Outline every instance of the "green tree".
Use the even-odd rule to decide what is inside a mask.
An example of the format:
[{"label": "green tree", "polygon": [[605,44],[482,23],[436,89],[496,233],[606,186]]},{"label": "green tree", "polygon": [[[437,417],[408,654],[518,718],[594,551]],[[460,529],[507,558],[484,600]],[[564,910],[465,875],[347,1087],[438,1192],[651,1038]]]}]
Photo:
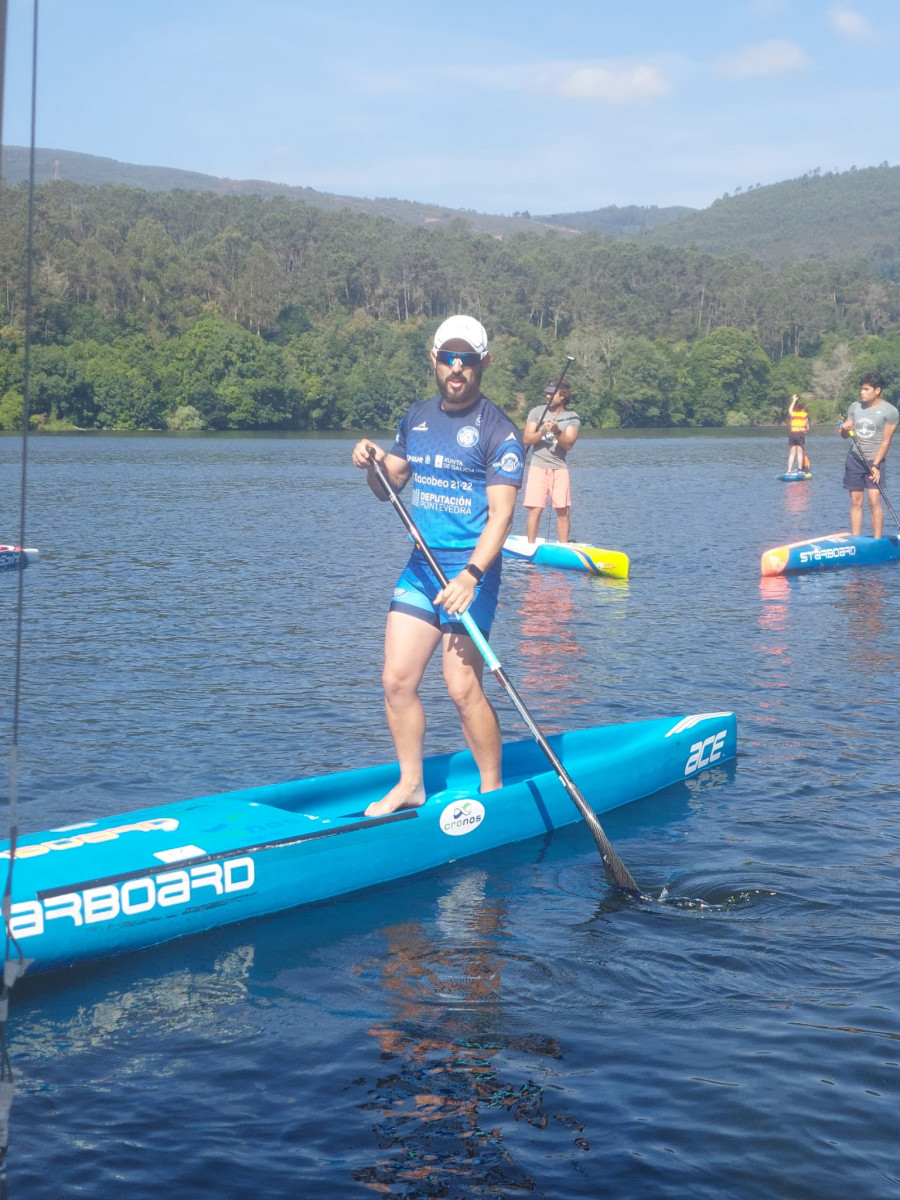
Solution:
[{"label": "green tree", "polygon": [[179,339],[170,353],[164,374],[168,383],[169,411],[188,405],[198,410],[209,429],[287,428],[295,426],[299,399],[290,383],[288,367],[280,347],[248,332],[238,325],[208,315],[198,321]]},{"label": "green tree", "polygon": [[0,397],[0,430],[11,431],[22,429],[24,412],[24,399],[22,393],[13,388],[9,388]]},{"label": "green tree", "polygon": [[[71,348],[57,345],[37,345],[32,348],[29,394],[31,415],[43,423],[81,428],[93,428],[97,419],[97,406],[92,387],[85,375],[83,359],[77,354],[78,347]],[[97,350],[100,345],[93,343]]]},{"label": "green tree", "polygon": [[678,372],[674,354],[669,348],[642,338],[625,339],[618,356],[614,386],[607,391],[607,407],[618,413],[619,423],[623,428],[664,426],[682,423],[682,415],[675,406],[678,380]]},{"label": "green tree", "polygon": [[150,428],[159,429],[165,426],[165,412],[166,404],[152,357],[141,353],[141,346],[125,343],[111,347],[99,346],[83,362],[84,380],[91,389],[96,410],[96,423],[103,428],[126,429]]},{"label": "green tree", "polygon": [[735,329],[724,327],[714,331],[691,346],[688,357],[683,402],[685,413],[691,425],[725,425],[730,414],[741,414],[752,422],[771,419],[771,408],[767,398],[771,365],[769,359],[750,335]]}]

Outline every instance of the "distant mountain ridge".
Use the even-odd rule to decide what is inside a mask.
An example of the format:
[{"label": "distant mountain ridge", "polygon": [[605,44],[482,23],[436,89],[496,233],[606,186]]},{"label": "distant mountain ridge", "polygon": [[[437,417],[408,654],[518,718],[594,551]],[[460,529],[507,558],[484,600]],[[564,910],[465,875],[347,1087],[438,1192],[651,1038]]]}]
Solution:
[{"label": "distant mountain ridge", "polygon": [[[532,217],[529,213],[517,213],[510,216],[455,209],[446,206],[388,198],[363,198],[324,193],[311,188],[256,180],[236,180],[173,168],[127,164],[113,159],[57,149],[35,149],[36,183],[65,180],[89,186],[114,185],[133,187],[148,191],[169,191],[180,189],[218,194],[281,196],[327,210],[347,209],[369,215],[386,217],[401,224],[439,227],[461,219],[473,230],[503,237],[519,231],[543,234],[551,231],[565,237],[589,231],[625,238],[695,210],[684,208],[667,209],[611,206],[591,212]],[[26,147],[3,146],[2,177],[11,187],[28,179],[29,152]]]},{"label": "distant mountain ridge", "polygon": [[[463,220],[475,231],[506,237],[515,232],[546,233],[551,227],[550,223],[519,215],[512,217],[452,209],[446,206],[387,198],[368,199],[331,194],[304,187],[257,180],[236,180],[173,168],[123,163],[113,159],[57,149],[35,149],[36,183],[47,183],[59,179],[90,186],[123,185],[149,191],[172,191],[178,189],[209,192],[220,195],[244,195],[281,196],[331,211],[345,209],[373,216],[382,216],[406,225],[443,226],[457,219]],[[26,147],[3,146],[2,177],[10,186],[28,179],[29,153]],[[559,228],[558,232],[573,237],[578,231]]]},{"label": "distant mountain ridge", "polygon": [[[824,174],[816,170],[801,177],[723,196],[701,211],[680,206],[609,206],[591,211],[532,216],[528,211],[502,216],[395,198],[364,198],[336,195],[309,188],[256,180],[235,180],[172,168],[128,164],[112,159],[63,150],[39,149],[34,153],[38,183],[66,180],[88,186],[123,185],[153,192],[180,189],[226,195],[280,196],[331,211],[343,209],[386,218],[403,225],[440,228],[460,219],[474,232],[504,238],[516,233],[549,234],[570,238],[589,233],[674,247],[688,247],[717,255],[747,255],[773,266],[808,260],[865,259],[886,277],[900,278],[900,167],[881,166]],[[25,147],[4,146],[1,172],[6,183],[14,186],[27,178],[29,153]]]}]

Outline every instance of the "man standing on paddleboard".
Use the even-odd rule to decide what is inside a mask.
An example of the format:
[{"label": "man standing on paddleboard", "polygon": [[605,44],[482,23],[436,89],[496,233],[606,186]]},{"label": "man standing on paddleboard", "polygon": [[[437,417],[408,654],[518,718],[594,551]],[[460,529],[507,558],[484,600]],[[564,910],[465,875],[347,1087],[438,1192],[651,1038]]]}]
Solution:
[{"label": "man standing on paddleboard", "polygon": [[[886,459],[900,416],[896,407],[881,397],[885,381],[879,372],[870,372],[860,379],[860,400],[851,404],[846,418],[837,427],[843,439],[853,436],[854,442],[845,462],[844,488],[850,491],[850,518],[851,534],[859,536],[862,530],[864,492],[868,499],[873,535],[876,539],[882,536],[884,516],[880,489],[886,486]],[[858,450],[865,456],[865,463]]]},{"label": "man standing on paddleboard", "polygon": [[567,407],[571,398],[571,388],[567,380],[550,379],[545,387],[546,404],[532,409],[527,418],[523,438],[526,448],[534,447],[525,489],[524,506],[527,510],[526,534],[529,543],[537,539],[541,515],[548,497],[557,515],[557,538],[560,543],[568,542],[570,534],[570,510],[571,502],[569,474],[566,457],[574,445],[580,431],[580,417]]},{"label": "man standing on paddleboard", "polygon": [[511,529],[516,499],[524,472],[524,448],[519,428],[481,392],[482,375],[490,363],[487,334],[480,321],[461,314],[445,320],[435,333],[431,357],[439,395],[412,405],[400,423],[395,443],[387,452],[365,437],[352,448],[352,464],[367,471],[367,484],[380,501],[388,498],[372,467],[372,454],[398,493],[412,479],[412,518],[449,582],[442,588],[419,549],[415,547],[394,591],[386,623],[383,683],[387,718],[400,766],[400,781],[385,797],[367,807],[366,815],[379,815],[422,805],[426,798],[423,779],[425,716],[418,689],[434,650],[442,643],[444,680],[460,715],[464,736],[480,771],[482,793],[502,787],[500,730],[497,716],[482,689],[483,658],[458,618],[466,610],[487,637],[497,605],[501,573],[501,548]]}]

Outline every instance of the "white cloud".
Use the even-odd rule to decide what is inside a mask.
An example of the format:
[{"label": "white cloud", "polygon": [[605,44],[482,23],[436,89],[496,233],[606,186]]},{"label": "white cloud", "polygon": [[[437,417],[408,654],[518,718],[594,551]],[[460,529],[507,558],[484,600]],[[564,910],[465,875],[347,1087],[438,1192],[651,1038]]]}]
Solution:
[{"label": "white cloud", "polygon": [[870,22],[865,16],[853,10],[834,5],[828,14],[832,25],[840,33],[855,40],[862,41],[870,39],[874,32]]},{"label": "white cloud", "polygon": [[569,98],[600,100],[615,104],[630,104],[668,95],[671,89],[669,83],[655,67],[640,64],[632,66],[592,66],[579,68],[563,79],[558,88],[560,94]]},{"label": "white cloud", "polygon": [[670,82],[659,68],[648,64],[620,62],[602,64],[575,60],[546,60],[541,62],[485,66],[468,64],[460,65],[429,65],[420,72],[412,68],[396,76],[354,75],[356,85],[370,94],[403,90],[414,91],[434,84],[435,79],[491,90],[518,92],[534,97],[559,96],[570,99],[596,100],[619,105],[637,104],[668,95],[672,89]]},{"label": "white cloud", "polygon": [[752,77],[773,75],[803,67],[808,60],[802,49],[792,42],[780,39],[773,39],[762,43],[746,47],[734,55],[725,55],[718,58],[717,66],[721,73],[735,77]]}]

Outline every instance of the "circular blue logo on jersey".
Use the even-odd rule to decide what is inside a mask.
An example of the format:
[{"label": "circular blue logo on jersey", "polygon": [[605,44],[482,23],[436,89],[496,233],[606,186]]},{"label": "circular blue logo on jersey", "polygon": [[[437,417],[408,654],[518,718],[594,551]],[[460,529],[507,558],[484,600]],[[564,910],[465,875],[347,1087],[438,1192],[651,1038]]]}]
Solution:
[{"label": "circular blue logo on jersey", "polygon": [[459,445],[465,448],[470,448],[476,445],[479,439],[478,429],[473,426],[465,426],[459,430],[457,437],[457,441]]},{"label": "circular blue logo on jersey", "polygon": [[511,451],[504,453],[499,464],[499,469],[502,473],[511,474],[517,473],[522,468],[522,460],[520,454],[516,451]]}]

